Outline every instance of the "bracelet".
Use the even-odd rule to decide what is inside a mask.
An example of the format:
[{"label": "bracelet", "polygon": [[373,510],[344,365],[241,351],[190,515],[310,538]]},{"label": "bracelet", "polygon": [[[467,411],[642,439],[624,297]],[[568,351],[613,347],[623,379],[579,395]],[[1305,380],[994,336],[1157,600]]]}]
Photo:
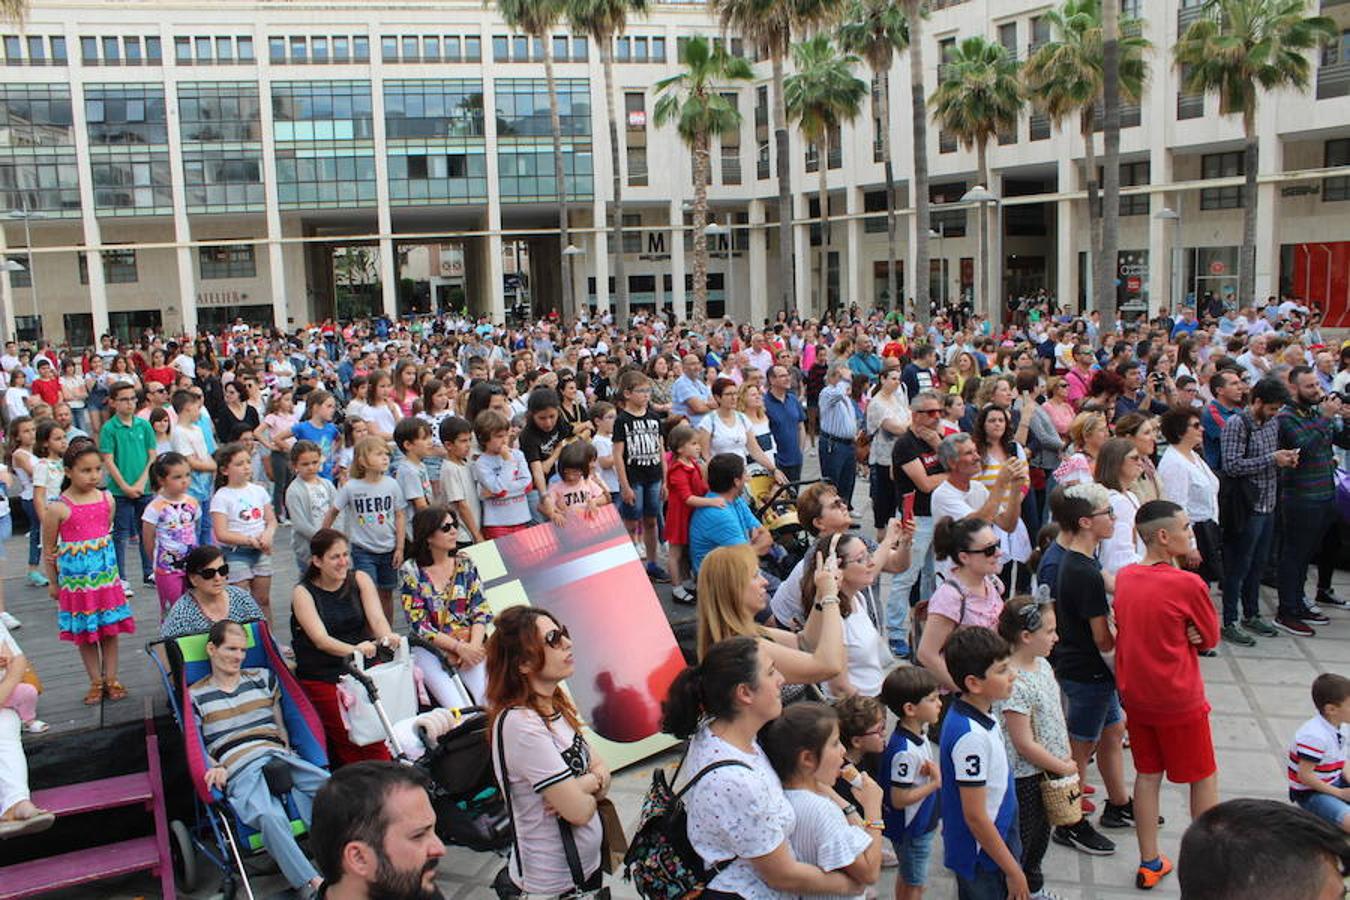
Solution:
[{"label": "bracelet", "polygon": [[880,832],[884,830],[884,822],[875,820],[863,821],[863,828]]}]

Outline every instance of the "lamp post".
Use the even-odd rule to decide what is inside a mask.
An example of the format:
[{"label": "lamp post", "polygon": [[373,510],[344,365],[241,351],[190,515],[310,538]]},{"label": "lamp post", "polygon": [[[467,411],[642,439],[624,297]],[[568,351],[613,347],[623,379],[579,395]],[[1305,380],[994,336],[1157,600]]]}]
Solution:
[{"label": "lamp post", "polygon": [[947,280],[945,250],[945,222],[939,222],[937,230],[929,229],[929,238],[937,238],[939,243],[939,269],[940,279],[939,302],[945,309],[947,298]]},{"label": "lamp post", "polygon": [[716,239],[718,236],[728,235],[728,244],[725,257],[726,265],[724,273],[724,313],[729,315],[732,294],[731,287],[732,276],[731,271],[732,249],[732,241],[731,237],[732,231],[730,225],[731,217],[728,213],[726,226],[722,226],[715,221],[710,221],[703,230],[705,237]]},{"label": "lamp post", "polygon": [[962,196],[962,202],[978,204],[980,209],[980,301],[985,307],[985,312],[995,327],[1001,324],[1001,302],[991,302],[988,291],[989,232],[987,217],[987,205],[991,203],[997,204],[1000,199],[983,185],[976,185]]},{"label": "lamp post", "polygon": [[1182,245],[1182,217],[1179,211],[1165,206],[1154,215],[1155,219],[1164,222],[1175,222],[1175,241],[1171,251],[1171,287],[1172,301],[1174,308],[1179,310],[1184,294],[1184,251]]},{"label": "lamp post", "polygon": [[571,270],[572,260],[576,257],[584,255],[585,251],[573,243],[569,243],[560,253],[564,258],[564,265],[568,270],[564,275],[571,282]]},{"label": "lamp post", "polygon": [[45,218],[44,214],[38,211],[34,211],[29,208],[27,194],[22,194],[22,208],[11,210],[8,214],[11,219],[22,219],[24,227],[25,241],[25,251],[28,261],[28,270],[30,274],[30,289],[32,298],[33,316],[37,323],[38,331],[40,337],[41,328],[40,319],[38,315],[38,287],[33,257],[30,224],[30,220]]}]

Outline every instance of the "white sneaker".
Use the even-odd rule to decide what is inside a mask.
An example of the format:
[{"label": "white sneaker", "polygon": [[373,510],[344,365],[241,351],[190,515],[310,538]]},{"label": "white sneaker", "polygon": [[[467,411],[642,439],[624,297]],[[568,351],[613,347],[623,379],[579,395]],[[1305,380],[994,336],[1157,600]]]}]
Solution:
[{"label": "white sneaker", "polygon": [[125,596],[129,598],[134,597],[134,591],[130,582],[124,579],[121,580],[121,585],[124,591]]},{"label": "white sneaker", "polygon": [[1029,894],[1029,900],[1061,900],[1060,896],[1045,889]]},{"label": "white sneaker", "polygon": [[0,611],[0,622],[8,629],[12,631],[20,629],[22,625],[21,621],[7,611]]}]

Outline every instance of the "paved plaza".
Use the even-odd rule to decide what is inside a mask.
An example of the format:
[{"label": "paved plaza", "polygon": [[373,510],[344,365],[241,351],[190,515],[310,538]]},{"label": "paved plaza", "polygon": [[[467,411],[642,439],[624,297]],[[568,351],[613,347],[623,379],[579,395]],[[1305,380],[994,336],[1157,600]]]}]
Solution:
[{"label": "paved plaza", "polygon": [[[1248,649],[1221,644],[1217,658],[1201,660],[1213,713],[1211,719],[1219,767],[1219,786],[1222,799],[1245,796],[1285,798],[1284,748],[1298,725],[1312,713],[1308,687],[1317,673],[1350,669],[1350,612],[1328,610],[1333,622],[1312,639],[1269,638]],[[16,537],[7,543],[8,557],[3,563],[5,596],[9,610],[25,622],[16,636],[37,659],[48,690],[40,705],[40,715],[52,724],[54,732],[96,723],[98,714],[78,704],[87,686],[74,649],[55,642],[54,602],[42,591],[23,582],[25,539]],[[1132,831],[1106,831],[1119,847],[1114,857],[1090,857],[1052,843],[1045,865],[1047,888],[1066,900],[1100,900],[1141,896],[1132,886],[1138,854]],[[123,680],[133,692],[133,699],[117,706],[121,722],[139,716],[142,697],[151,697],[162,707],[162,691],[141,646],[152,637],[156,601],[152,589],[137,589],[134,603],[141,631],[123,642]],[[441,887],[447,898],[492,898],[491,881],[504,862],[496,856],[449,848],[441,866]],[[674,764],[674,752],[628,769],[615,777],[612,794],[630,833],[655,765]],[[286,636],[294,569],[286,528],[279,536],[272,601],[279,632]],[[1184,790],[1168,784],[1163,792],[1163,850],[1174,859],[1188,818]],[[92,888],[53,895],[64,898],[129,898],[158,896],[158,882],[147,877],[104,883]],[[955,887],[935,853],[929,897],[955,898]],[[284,881],[266,867],[250,880],[259,898],[285,891]],[[693,611],[670,603],[668,589],[661,588],[663,604],[675,619],[689,619]],[[895,869],[885,869],[876,891],[883,900],[891,896]],[[1180,896],[1173,876],[1151,894],[1161,897]],[[30,760],[36,761],[42,752],[43,736],[26,740]],[[1338,571],[1335,584],[1340,594],[1350,596],[1350,574]],[[614,897],[637,897],[630,887],[616,879],[612,884]],[[216,889],[213,877],[195,893],[179,896],[208,898]],[[1274,609],[1273,591],[1263,587],[1263,604],[1267,614]],[[861,480],[857,487],[858,502],[866,504],[867,483]]]}]

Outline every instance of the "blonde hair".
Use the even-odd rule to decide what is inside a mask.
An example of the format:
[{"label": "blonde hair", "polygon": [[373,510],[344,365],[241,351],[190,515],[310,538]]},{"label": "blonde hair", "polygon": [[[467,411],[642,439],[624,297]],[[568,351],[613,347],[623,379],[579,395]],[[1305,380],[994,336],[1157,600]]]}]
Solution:
[{"label": "blonde hair", "polygon": [[353,458],[349,472],[351,479],[364,479],[368,473],[368,457],[376,452],[388,450],[388,445],[383,439],[373,436],[368,436],[357,441],[353,449]]},{"label": "blonde hair", "polygon": [[761,637],[763,632],[743,606],[743,598],[747,587],[758,571],[758,559],[753,549],[747,544],[715,548],[704,558],[699,570],[697,590],[697,654],[701,660],[710,648],[719,641],[736,636]]},{"label": "blonde hair", "polygon": [[1069,435],[1075,446],[1081,451],[1084,447],[1088,435],[1099,429],[1106,429],[1107,425],[1106,419],[1103,413],[1092,411],[1078,413],[1070,424]]},{"label": "blonde hair", "polygon": [[747,392],[752,389],[757,390],[763,395],[764,387],[760,382],[745,381],[740,387],[738,391],[737,410],[743,413],[747,412],[746,397]]}]

